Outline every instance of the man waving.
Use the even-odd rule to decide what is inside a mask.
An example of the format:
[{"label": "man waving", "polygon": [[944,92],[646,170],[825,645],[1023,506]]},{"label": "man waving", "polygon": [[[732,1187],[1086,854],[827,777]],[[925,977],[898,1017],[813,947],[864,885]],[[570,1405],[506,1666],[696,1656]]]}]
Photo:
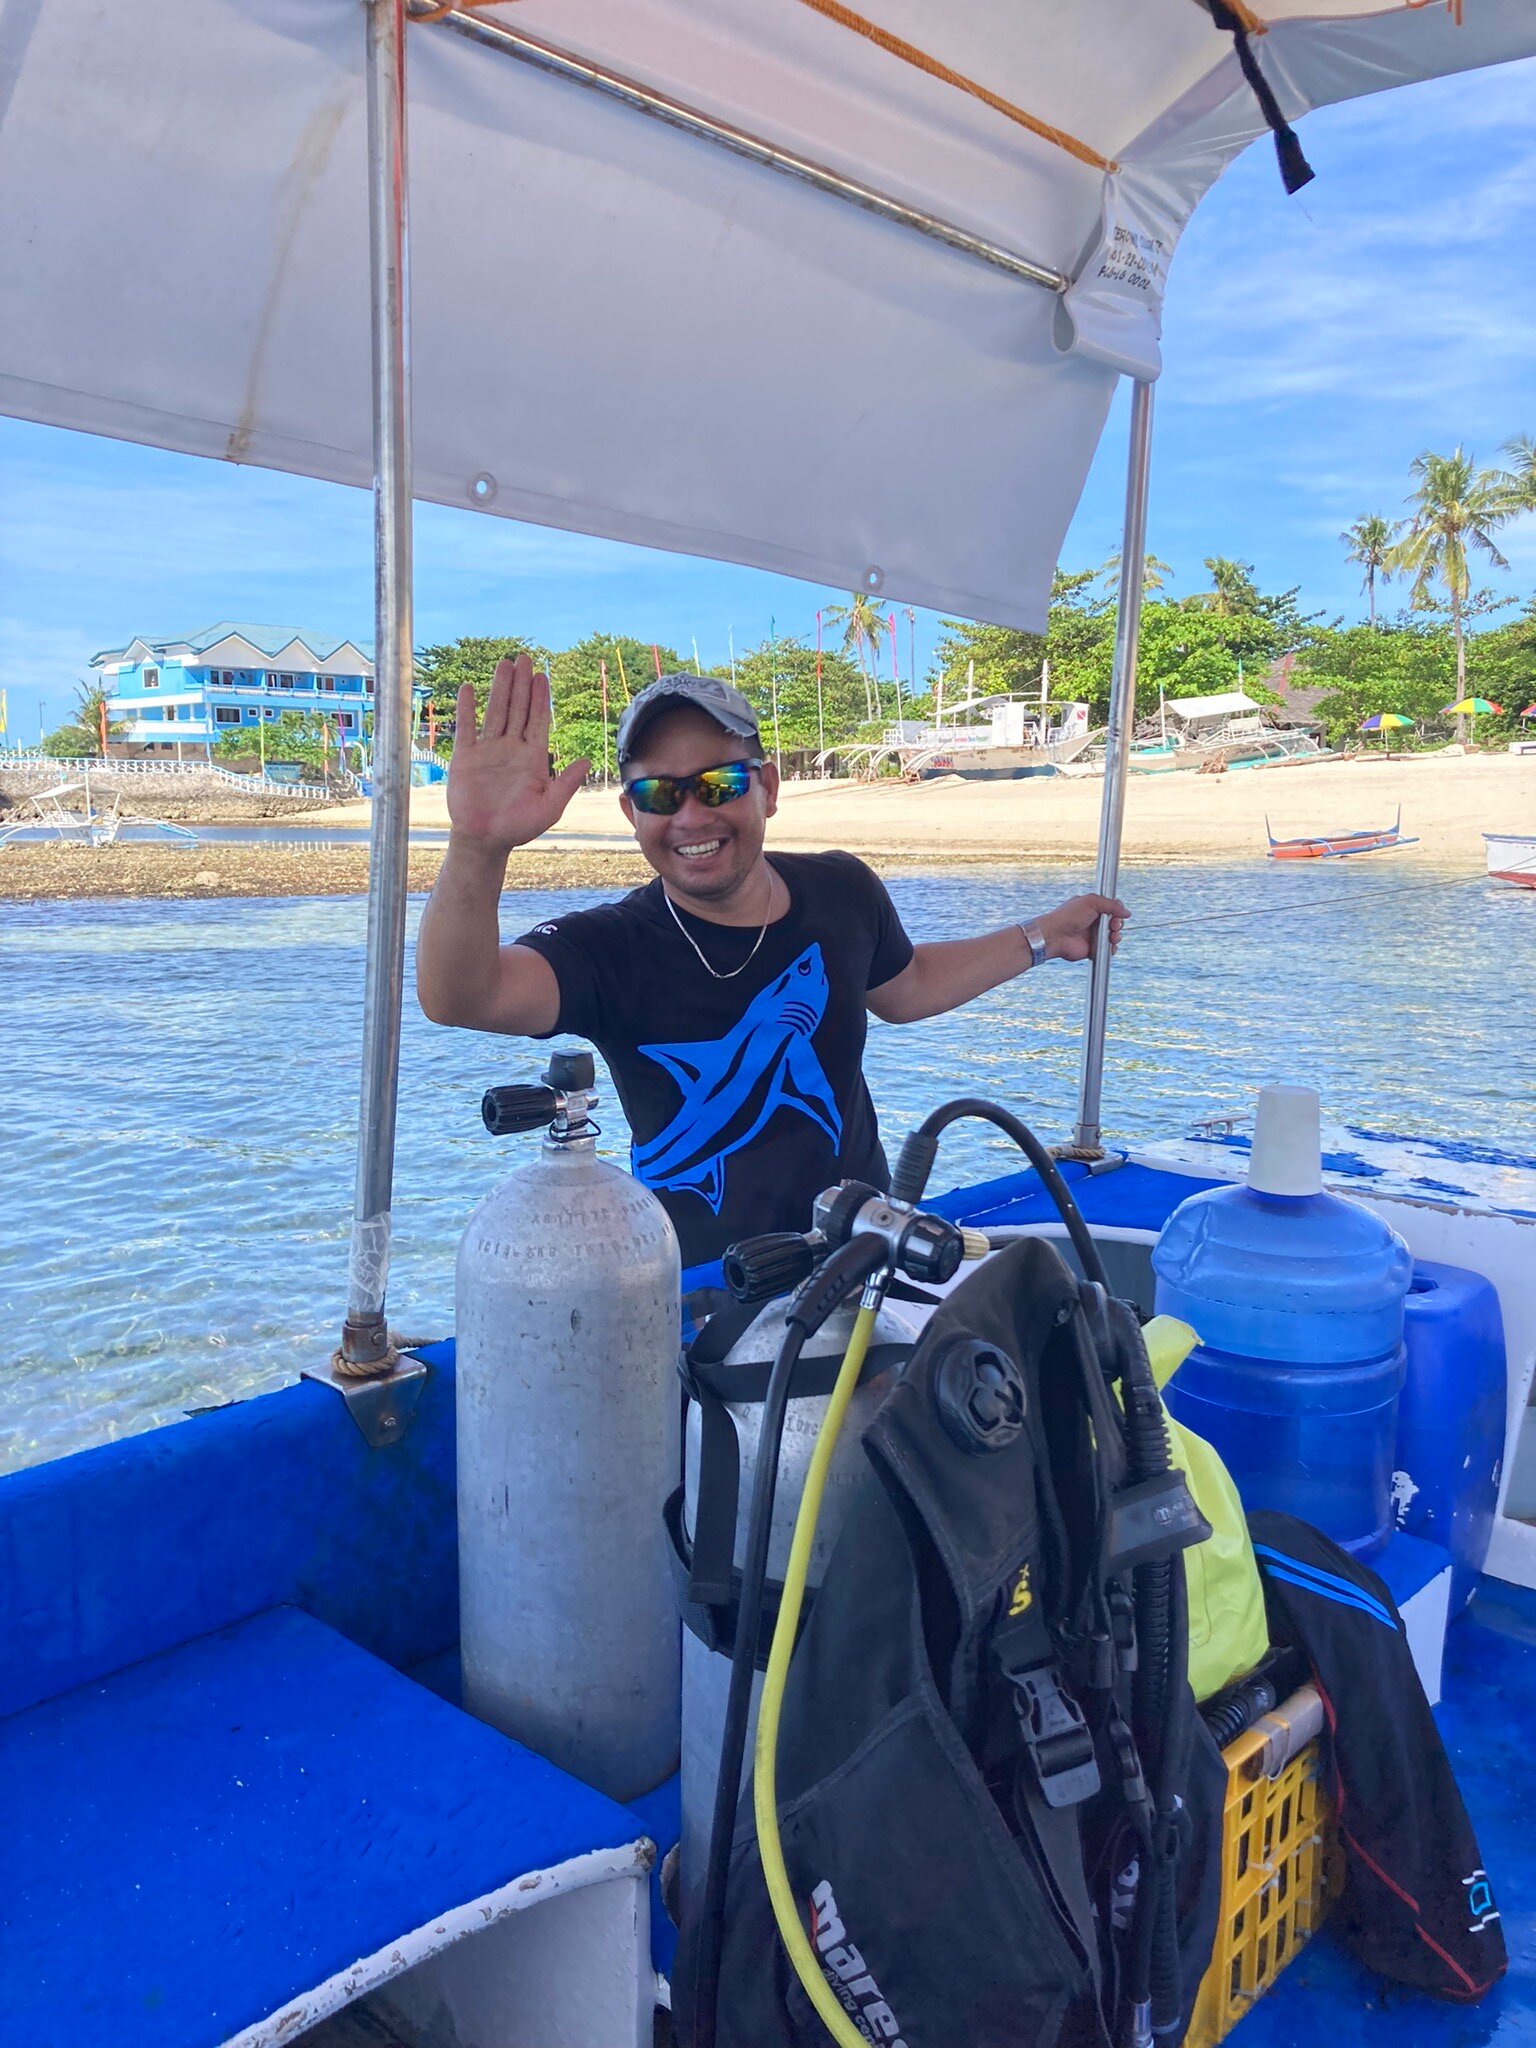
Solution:
[{"label": "man waving", "polygon": [[549,682],[523,657],[498,665],[483,719],[477,727],[473,687],[462,689],[448,791],[450,844],[419,931],[416,984],[424,1012],[436,1023],[539,1037],[562,1033],[590,1039],[608,1064],[633,1136],[631,1170],[662,1199],[678,1231],[685,1267],[710,1260],[743,1234],[808,1228],[814,1196],[844,1176],[887,1185],[887,1168],[862,1064],[868,1013],[896,1025],[944,1013],[1047,960],[1086,960],[1099,917],[1108,915],[1115,944],[1128,913],[1121,902],[1089,893],[987,935],[913,945],[877,875],[850,853],[766,853],[764,839],[780,785],[746,698],[715,677],[663,676],[635,696],[618,726],[621,805],[656,879],[617,901],[563,916],[502,945],[497,912],[509,854],[554,825],[587,772],[586,761],[551,773]]}]

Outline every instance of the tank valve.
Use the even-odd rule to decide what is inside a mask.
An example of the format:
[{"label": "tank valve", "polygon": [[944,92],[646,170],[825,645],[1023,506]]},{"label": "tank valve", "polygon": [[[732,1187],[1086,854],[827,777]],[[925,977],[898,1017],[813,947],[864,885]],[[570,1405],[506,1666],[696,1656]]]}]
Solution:
[{"label": "tank valve", "polygon": [[964,1257],[984,1256],[989,1247],[986,1240],[930,1213],[896,1206],[870,1185],[848,1179],[825,1191],[813,1206],[813,1229],[807,1233],[769,1233],[740,1240],[728,1248],[721,1263],[725,1284],[736,1300],[749,1304],[771,1299],[799,1287],[831,1251],[858,1239],[875,1239],[886,1249],[886,1265],[919,1283],[942,1284],[952,1278]]},{"label": "tank valve", "polygon": [[827,1246],[817,1233],[768,1233],[739,1240],[727,1249],[721,1263],[726,1286],[736,1300],[749,1305],[792,1292],[810,1275]]},{"label": "tank valve", "polygon": [[589,1114],[599,1099],[595,1092],[595,1063],[591,1052],[568,1050],[552,1053],[542,1084],[507,1084],[486,1089],[480,1110],[487,1130],[495,1136],[520,1134],[547,1127],[550,1136],[557,1143],[598,1134]]}]

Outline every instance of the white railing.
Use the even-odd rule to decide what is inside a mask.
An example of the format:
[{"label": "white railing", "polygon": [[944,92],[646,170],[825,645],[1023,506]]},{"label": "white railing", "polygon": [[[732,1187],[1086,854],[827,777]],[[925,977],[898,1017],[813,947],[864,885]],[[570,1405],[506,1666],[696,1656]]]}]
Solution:
[{"label": "white railing", "polygon": [[233,771],[216,764],[205,765],[203,772],[212,774],[224,782],[246,790],[258,787],[264,795],[301,796],[311,798],[323,798],[334,795],[333,790],[325,785],[306,782],[290,783],[274,781],[260,774],[255,775]]},{"label": "white railing", "polygon": [[336,792],[325,785],[307,782],[284,783],[266,779],[258,774],[241,773],[205,760],[189,762],[110,759],[104,763],[99,756],[69,757],[50,755],[35,750],[0,754],[0,773],[11,767],[45,767],[63,772],[90,771],[99,775],[180,776],[209,776],[246,791],[258,790],[264,795],[313,799],[333,796]]},{"label": "white railing", "polygon": [[39,750],[0,753],[0,771],[17,766],[41,766],[67,770],[89,770],[117,774],[181,775],[209,773],[209,765],[206,761],[186,762],[113,759],[104,763],[99,755],[71,757],[46,754]]}]

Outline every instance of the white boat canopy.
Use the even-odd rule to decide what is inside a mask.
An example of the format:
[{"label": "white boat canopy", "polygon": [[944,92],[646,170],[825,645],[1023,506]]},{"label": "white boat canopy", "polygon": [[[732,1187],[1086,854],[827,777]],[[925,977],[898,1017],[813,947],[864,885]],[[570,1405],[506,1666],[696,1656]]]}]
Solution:
[{"label": "white boat canopy", "polygon": [[[452,10],[415,0],[408,54],[413,234],[415,494],[447,504],[754,565],[988,620],[1039,627],[1054,565],[1121,371],[1154,377],[1164,273],[1186,218],[1223,167],[1266,126],[1233,40],[1196,0],[868,0],[857,14],[833,0],[528,0]],[[353,0],[7,0],[0,36],[0,409],[15,416],[360,485],[372,480],[363,9]],[[1536,52],[1533,0],[1266,0],[1264,19],[1228,0],[1284,113]]]},{"label": "white boat canopy", "polygon": [[1225,718],[1259,710],[1259,704],[1242,691],[1230,691],[1211,695],[1167,700],[1165,708],[1168,714],[1188,723],[1215,718]]}]

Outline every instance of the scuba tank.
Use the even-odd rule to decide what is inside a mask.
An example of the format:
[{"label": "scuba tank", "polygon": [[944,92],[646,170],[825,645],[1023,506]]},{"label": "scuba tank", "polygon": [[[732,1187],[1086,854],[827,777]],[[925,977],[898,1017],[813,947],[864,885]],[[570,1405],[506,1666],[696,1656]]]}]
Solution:
[{"label": "scuba tank", "polygon": [[[734,1601],[745,1556],[751,1497],[761,1439],[767,1374],[786,1336],[786,1298],[748,1305],[746,1328],[731,1341],[743,1318],[726,1310],[712,1320],[688,1359],[690,1390],[685,1426],[681,1534],[673,1564],[685,1620],[683,1643],[680,1886],[684,1913],[697,1902],[707,1857],[730,1678]],[[858,1441],[907,1359],[929,1311],[923,1305],[894,1302],[881,1309],[864,1375],[852,1397],[848,1419],[833,1460],[810,1568],[810,1584],[818,1585],[848,1498],[867,1469]],[[822,1389],[790,1399],[786,1409],[767,1569],[775,1584],[782,1579],[809,1462],[826,1413],[831,1383],[852,1331],[854,1310],[840,1309],[803,1351],[801,1384]],[[718,1555],[730,1584],[727,1612],[691,1596],[696,1568],[705,1591],[716,1562],[698,1552],[700,1495],[703,1488],[735,1497],[718,1500],[715,1527],[731,1537],[729,1554]],[[760,1669],[754,1683],[746,1734],[750,1745],[761,1687]],[[712,1390],[734,1384],[748,1389],[751,1398],[719,1398]],[[724,1351],[715,1372],[708,1351]]]},{"label": "scuba tank", "polygon": [[678,1405],[675,1392],[680,1264],[675,1232],[661,1204],[632,1177],[596,1157],[592,1054],[556,1051],[542,1085],[492,1088],[481,1108],[493,1136],[548,1127],[540,1154],[482,1200],[470,1219],[458,1254],[456,1395],[462,1668],[464,1707],[618,1801],[644,1794],[670,1775],[677,1761],[679,1700],[678,1632],[663,1535],[654,1510],[677,1468]]}]

